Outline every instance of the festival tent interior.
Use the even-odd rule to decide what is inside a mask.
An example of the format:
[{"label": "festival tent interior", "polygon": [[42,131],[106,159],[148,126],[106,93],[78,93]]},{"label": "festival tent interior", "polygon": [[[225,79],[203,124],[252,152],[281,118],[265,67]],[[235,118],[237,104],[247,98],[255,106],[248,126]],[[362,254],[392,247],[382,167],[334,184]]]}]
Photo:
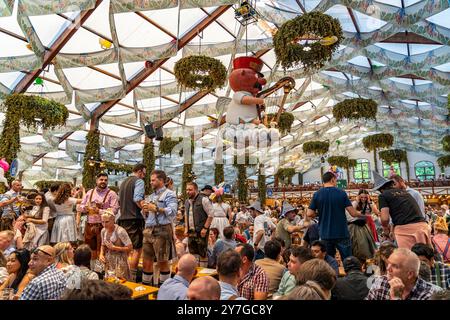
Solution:
[{"label": "festival tent interior", "polygon": [[[233,93],[227,82],[214,90],[189,88],[176,81],[175,66],[181,59],[200,55],[214,58],[221,62],[229,75],[236,57],[255,56],[263,60],[262,72],[267,80],[266,89],[273,87],[284,77],[294,78],[295,84],[290,91],[279,85],[265,100],[265,114],[291,113],[294,117],[289,130],[282,132],[279,144],[269,147],[277,162],[262,162],[259,169],[264,169],[269,184],[278,168],[292,168],[298,173],[305,173],[323,166],[325,156],[349,156],[355,150],[363,148],[363,139],[374,134],[390,134],[395,138],[388,147],[434,157],[449,157],[441,138],[450,134],[448,98],[450,79],[450,3],[445,0],[285,0],[281,1],[193,0],[140,1],[130,0],[15,0],[0,0],[0,99],[4,102],[11,93],[22,93],[50,99],[67,107],[68,117],[64,125],[45,127],[20,125],[20,149],[17,156],[24,186],[30,188],[39,180],[81,180],[88,133],[99,129],[100,155],[89,160],[114,163],[110,179],[113,183],[122,180],[128,167],[119,164],[131,165],[143,161],[144,143],[151,144],[155,165],[165,170],[174,180],[175,187],[180,185],[186,170],[191,178],[195,176],[199,185],[215,184],[214,175],[221,116],[225,113],[224,107]],[[312,71],[301,64],[285,65],[277,56],[275,39],[286,22],[315,12],[324,13],[338,20],[343,33],[331,57]],[[369,99],[377,104],[376,115],[369,117],[336,119],[334,108],[338,103],[357,98]],[[192,167],[186,169],[178,149],[165,149],[158,146],[171,137],[176,137],[180,129],[196,135]],[[233,155],[227,154],[225,160],[223,180],[233,183],[236,178],[236,170],[231,163]],[[304,143],[326,140],[329,146],[325,152],[305,153]],[[317,40],[312,33],[299,35],[305,56]],[[164,141],[152,140],[145,136],[150,122],[154,129],[163,128]],[[252,166],[247,169],[247,177],[257,176],[258,166]],[[0,118],[2,123],[7,112],[3,108]]]}]

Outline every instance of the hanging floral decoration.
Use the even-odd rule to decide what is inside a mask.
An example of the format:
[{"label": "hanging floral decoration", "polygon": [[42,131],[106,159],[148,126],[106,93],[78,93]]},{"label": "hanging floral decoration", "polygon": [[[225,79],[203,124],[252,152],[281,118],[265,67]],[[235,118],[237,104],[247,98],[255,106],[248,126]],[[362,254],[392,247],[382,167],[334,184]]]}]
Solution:
[{"label": "hanging floral decoration", "polygon": [[311,141],[309,142],[305,142],[303,145],[303,152],[307,154],[323,155],[324,154],[328,152],[329,148],[329,142],[327,141]]},{"label": "hanging floral decoration", "polygon": [[210,57],[202,55],[192,56],[185,57],[177,61],[174,67],[175,78],[179,84],[187,88],[203,90],[214,90],[225,85],[227,78],[227,70],[220,60]]},{"label": "hanging floral decoration", "polygon": [[378,154],[380,159],[381,159],[390,165],[395,162],[406,162],[407,160],[407,154],[405,150],[395,149],[391,149],[389,150],[384,150],[379,152]]},{"label": "hanging floral decoration", "polygon": [[332,113],[338,123],[344,119],[360,119],[375,120],[377,111],[377,103],[371,99],[356,98],[354,99],[347,99],[343,101],[336,104],[333,108]]},{"label": "hanging floral decoration", "polygon": [[374,151],[380,148],[388,148],[392,146],[394,141],[394,139],[393,135],[386,133],[378,133],[380,134],[376,134],[364,137],[362,141],[363,143],[364,148],[368,151]]},{"label": "hanging floral decoration", "polygon": [[301,63],[304,69],[307,73],[317,70],[323,67],[327,61],[330,61],[333,53],[337,50],[343,38],[343,33],[339,20],[320,12],[309,12],[298,16],[295,18],[284,23],[278,30],[273,38],[274,48],[277,60],[281,65],[285,69],[294,67]]}]

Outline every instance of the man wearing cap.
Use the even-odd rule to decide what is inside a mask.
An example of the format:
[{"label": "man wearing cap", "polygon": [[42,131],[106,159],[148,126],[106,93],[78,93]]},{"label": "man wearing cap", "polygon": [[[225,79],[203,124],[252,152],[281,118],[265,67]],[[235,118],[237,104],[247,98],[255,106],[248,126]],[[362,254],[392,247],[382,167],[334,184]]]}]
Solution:
[{"label": "man wearing cap", "polygon": [[389,224],[391,217],[394,228],[394,235],[399,248],[405,248],[410,249],[416,243],[425,243],[431,245],[431,231],[423,216],[419,206],[414,198],[406,190],[394,188],[394,184],[393,180],[387,180],[373,170],[374,180],[374,190],[381,192],[379,199],[380,211],[381,213],[380,218],[385,234],[389,232]]},{"label": "man wearing cap", "polygon": [[255,201],[253,204],[248,207],[249,210],[254,219],[254,230],[253,243],[255,250],[255,259],[260,259],[264,258],[264,246],[266,242],[270,240],[271,233],[276,229],[276,226],[270,218],[265,215],[262,209],[259,201]]},{"label": "man wearing cap", "polygon": [[46,245],[39,247],[33,251],[29,265],[29,269],[36,277],[31,280],[25,288],[19,300],[56,300],[60,298],[66,288],[67,282],[66,278],[63,272],[55,267],[55,252],[53,247]]},{"label": "man wearing cap", "polygon": [[205,196],[209,198],[214,191],[212,187],[213,186],[207,185],[206,185],[201,189],[201,193]]},{"label": "man wearing cap", "polygon": [[226,115],[226,122],[230,124],[237,125],[241,123],[250,123],[259,124],[257,105],[264,105],[264,99],[255,97],[259,91],[261,91],[266,82],[261,71],[264,62],[260,59],[255,57],[240,57],[233,60],[233,70],[229,77],[230,86],[234,92],[231,103],[229,103]]},{"label": "man wearing cap", "polygon": [[304,227],[300,226],[294,225],[294,221],[296,216],[297,211],[298,210],[286,201],[283,203],[282,212],[279,219],[281,219],[278,223],[276,229],[276,236],[284,240],[285,242],[286,248],[290,248],[292,240],[290,235],[295,232],[301,232]]},{"label": "man wearing cap", "polygon": [[369,289],[367,283],[368,278],[362,271],[362,267],[361,263],[357,257],[351,256],[344,259],[343,264],[346,275],[342,278],[338,278],[335,286],[332,290],[332,300],[364,300],[368,293]]}]

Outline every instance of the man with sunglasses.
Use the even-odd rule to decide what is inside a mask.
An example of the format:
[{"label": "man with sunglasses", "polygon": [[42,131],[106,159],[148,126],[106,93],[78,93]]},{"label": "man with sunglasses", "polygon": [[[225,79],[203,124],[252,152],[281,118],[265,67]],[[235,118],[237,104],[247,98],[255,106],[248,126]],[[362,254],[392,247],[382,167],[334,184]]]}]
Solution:
[{"label": "man with sunglasses", "polygon": [[67,281],[63,272],[57,269],[55,263],[55,252],[53,247],[46,245],[39,247],[32,252],[31,259],[29,263],[29,268],[36,277],[26,286],[19,300],[59,300],[66,288]]}]

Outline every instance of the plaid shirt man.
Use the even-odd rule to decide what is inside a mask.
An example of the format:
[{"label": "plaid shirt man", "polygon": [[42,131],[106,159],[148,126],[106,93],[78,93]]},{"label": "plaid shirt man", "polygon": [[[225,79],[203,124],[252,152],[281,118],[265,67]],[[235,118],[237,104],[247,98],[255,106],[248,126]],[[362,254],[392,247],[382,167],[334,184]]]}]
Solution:
[{"label": "plaid shirt man", "polygon": [[[380,276],[375,279],[369,292],[365,300],[391,300],[390,293],[390,287],[387,276]],[[405,300],[429,300],[434,291],[433,285],[429,283],[420,278],[418,278],[415,285],[408,296]]]},{"label": "plaid shirt man", "polygon": [[248,300],[254,300],[254,292],[269,292],[269,279],[267,275],[263,269],[255,264],[253,264],[246,275],[243,278],[238,285],[239,295],[244,298]]},{"label": "plaid shirt man", "polygon": [[441,262],[437,261],[436,260],[434,267],[430,270],[432,271],[431,278],[431,283],[443,289],[450,289],[450,267]]},{"label": "plaid shirt man", "polygon": [[67,281],[65,276],[63,272],[57,269],[55,264],[52,264],[45,269],[35,278],[26,286],[19,300],[58,300],[61,296],[66,288]]}]

